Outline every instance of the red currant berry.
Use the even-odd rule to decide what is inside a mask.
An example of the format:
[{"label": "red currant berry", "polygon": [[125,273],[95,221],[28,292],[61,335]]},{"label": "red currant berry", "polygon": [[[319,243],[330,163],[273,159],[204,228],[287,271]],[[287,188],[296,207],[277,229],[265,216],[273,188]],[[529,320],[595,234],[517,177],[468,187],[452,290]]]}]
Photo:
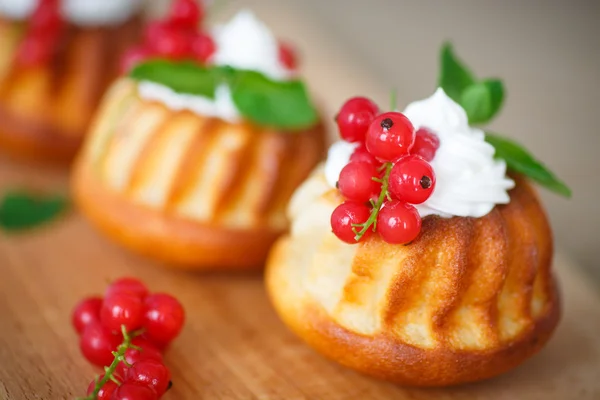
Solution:
[{"label": "red currant berry", "polygon": [[141,298],[145,298],[149,293],[147,286],[138,279],[131,277],[123,277],[125,278],[120,278],[112,282],[108,287],[105,293],[105,297],[109,297],[114,294],[121,293],[125,293],[133,295]]},{"label": "red currant berry", "polygon": [[203,63],[207,63],[216,51],[216,46],[214,41],[211,36],[202,33],[198,33],[193,37],[191,46],[193,54],[197,60]]},{"label": "red currant berry", "polygon": [[169,59],[182,59],[191,56],[191,45],[189,35],[180,31],[170,31],[156,40],[152,45],[152,49],[156,52],[157,55],[163,56]]},{"label": "red currant berry", "polygon": [[74,309],[72,316],[72,323],[78,334],[82,334],[85,327],[91,323],[100,323],[100,312],[103,300],[99,297],[90,297],[79,302]]},{"label": "red currant berry", "polygon": [[411,154],[420,155],[424,160],[429,162],[433,160],[438,149],[440,145],[439,137],[434,133],[425,128],[421,128],[416,131],[415,142],[413,147],[411,150]]},{"label": "red currant berry", "polygon": [[346,199],[361,202],[368,202],[374,194],[380,191],[381,184],[373,180],[373,178],[378,178],[379,174],[376,166],[372,164],[361,162],[351,162],[344,167],[341,172],[339,177],[338,186],[341,193]]},{"label": "red currant berry", "polygon": [[200,5],[196,0],[175,0],[171,7],[169,17],[169,21],[178,26],[188,29],[195,30],[198,26],[203,18],[204,11]]},{"label": "red currant berry", "polygon": [[134,67],[148,59],[152,57],[152,53],[147,49],[142,47],[138,47],[127,50],[122,57],[120,63],[120,73],[125,74],[129,73]]},{"label": "red currant berry", "polygon": [[[360,230],[360,228],[353,226],[357,224],[364,224],[369,218],[371,213],[371,209],[363,203],[348,201],[338,206],[333,212],[331,216],[331,225],[333,233],[341,240],[350,244],[356,244],[355,235],[356,237],[355,229]],[[370,228],[361,239],[368,237],[372,231]]]},{"label": "red currant berry", "polygon": [[[148,341],[140,338],[135,338],[131,343],[134,345],[141,348],[141,350],[134,348],[127,349],[124,355],[125,359],[130,366],[138,362],[144,360],[153,360],[162,362],[163,358],[161,352],[152,344]],[[117,365],[116,374],[123,379],[127,376],[128,366],[122,362]]]},{"label": "red currant berry", "polygon": [[354,153],[350,156],[350,162],[363,162],[375,165],[377,167],[381,166],[381,164],[373,155],[369,153],[363,144],[355,149]]},{"label": "red currant berry", "polygon": [[31,17],[29,23],[29,28],[31,32],[35,32],[40,34],[51,35],[55,36],[59,33],[63,26],[63,20],[60,11],[59,1],[55,0],[42,0],[38,5]]},{"label": "red currant berry", "polygon": [[432,195],[436,182],[435,174],[429,163],[419,156],[411,155],[401,159],[395,164],[390,173],[389,180],[389,190],[394,197],[410,204],[420,204],[426,201]]},{"label": "red currant berry", "polygon": [[286,68],[290,70],[296,70],[298,66],[298,61],[297,56],[295,51],[289,44],[285,43],[279,43],[279,59],[282,64]]},{"label": "red currant berry", "polygon": [[166,344],[172,341],[180,332],[183,326],[185,318],[185,312],[180,302],[172,296],[160,293],[156,293],[148,296],[145,300],[145,309],[143,325],[146,330],[145,333],[151,342],[161,344]]},{"label": "red currant berry", "polygon": [[405,155],[407,155],[414,143],[415,137],[415,132],[412,124],[407,117],[400,113],[396,112],[389,112],[380,115],[372,121],[368,129],[366,137],[366,148],[372,155],[383,161],[394,161]]},{"label": "red currant berry", "polygon": [[349,100],[343,105],[336,118],[336,120],[341,137],[348,142],[363,142],[369,126],[379,112],[377,105],[369,99],[361,97],[356,97]]},{"label": "red currant berry", "polygon": [[100,316],[102,325],[107,329],[113,332],[120,332],[123,324],[128,332],[136,330],[142,326],[144,310],[143,300],[139,296],[124,292],[126,293],[113,293],[109,296],[105,297]]},{"label": "red currant berry", "polygon": [[406,203],[396,200],[386,202],[378,214],[377,231],[385,242],[392,244],[405,244],[414,240],[419,234],[421,227],[421,218],[416,208]]},{"label": "red currant berry", "polygon": [[[110,380],[103,385],[98,393],[97,392],[96,400],[110,400],[112,394],[118,386],[114,381]],[[96,380],[93,380],[88,387],[87,394],[88,396],[92,394],[95,388],[96,384]],[[102,375],[97,379],[101,380],[105,377]]]},{"label": "red currant berry", "polygon": [[143,386],[135,383],[125,382],[116,389],[113,393],[110,399],[113,400],[158,400],[159,397],[153,389],[147,386]]},{"label": "red currant berry", "polygon": [[131,368],[127,371],[126,382],[130,383],[134,383],[152,388],[156,392],[159,397],[163,395],[168,388],[171,377],[170,370],[160,362],[155,360],[143,360],[133,364]]},{"label": "red currant berry", "polygon": [[178,30],[173,24],[167,21],[153,21],[148,23],[144,31],[144,44],[148,47],[154,49],[154,44],[158,42],[160,38],[171,33],[172,32]]},{"label": "red currant berry", "polygon": [[92,323],[85,327],[80,338],[80,349],[85,358],[91,363],[98,366],[107,366],[111,364],[114,359],[113,353],[121,342],[121,336],[113,334],[104,329],[100,324]]}]

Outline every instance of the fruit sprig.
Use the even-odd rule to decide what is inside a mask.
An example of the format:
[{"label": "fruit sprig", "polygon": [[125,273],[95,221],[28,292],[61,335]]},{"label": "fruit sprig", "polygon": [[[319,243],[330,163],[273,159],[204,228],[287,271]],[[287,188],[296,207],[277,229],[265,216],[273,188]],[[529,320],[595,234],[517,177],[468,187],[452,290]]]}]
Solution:
[{"label": "fruit sprig", "polygon": [[105,373],[90,382],[85,400],[123,400],[127,399],[158,400],[171,385],[171,375],[169,369],[164,365],[162,352],[182,329],[185,317],[183,307],[175,298],[167,294],[157,293],[150,294],[146,286],[136,278],[123,278],[114,282],[107,288],[104,298],[96,297],[87,298],[78,303],[72,314],[72,324],[80,335],[80,348],[85,358],[93,364],[105,368]]},{"label": "fruit sprig", "polygon": [[20,44],[16,54],[16,62],[22,66],[36,66],[45,63],[51,58],[58,47],[58,43],[64,30],[65,24],[60,12],[60,0],[40,0],[28,22],[26,34],[24,38]]},{"label": "fruit sprig", "polygon": [[344,242],[354,244],[376,232],[388,243],[403,244],[411,242],[418,236],[421,226],[421,217],[413,205],[424,203],[431,195],[435,187],[435,174],[428,161],[432,160],[439,146],[439,140],[434,133],[422,128],[416,131],[406,116],[398,112],[389,112],[381,113],[377,105],[367,98],[357,97],[349,100],[343,105],[336,119],[341,137],[346,141],[357,145],[348,163],[341,171],[337,185],[340,193],[347,199],[332,212],[331,224],[334,234]]},{"label": "fruit sprig", "polygon": [[[140,45],[129,50],[123,57],[121,64],[121,69],[124,74],[132,70],[137,65],[149,59],[160,58],[171,60],[192,60],[204,65],[208,64],[217,49],[214,39],[208,32],[203,30],[202,23],[205,16],[205,8],[196,0],[173,0],[170,10],[166,18],[149,23],[145,30],[143,41]],[[295,70],[297,66],[297,57],[292,47],[282,41],[279,46],[279,58],[281,63],[290,70]]]}]

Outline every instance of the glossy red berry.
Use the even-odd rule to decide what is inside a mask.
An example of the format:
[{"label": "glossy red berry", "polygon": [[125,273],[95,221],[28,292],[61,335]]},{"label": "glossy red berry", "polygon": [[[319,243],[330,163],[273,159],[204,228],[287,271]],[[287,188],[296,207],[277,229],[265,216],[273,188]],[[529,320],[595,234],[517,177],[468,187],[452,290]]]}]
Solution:
[{"label": "glossy red berry", "polygon": [[169,21],[178,26],[192,30],[197,28],[203,18],[204,11],[197,0],[175,0],[172,5],[169,16]]},{"label": "glossy red berry", "polygon": [[146,337],[154,343],[162,344],[166,344],[172,341],[180,332],[183,326],[185,318],[184,310],[180,302],[172,296],[167,294],[158,293],[147,296],[145,300],[145,308],[143,324]]},{"label": "glossy red berry", "polygon": [[125,382],[116,389],[113,393],[110,399],[113,400],[157,400],[159,397],[155,391],[151,388],[147,386],[140,385],[135,383]]},{"label": "glossy red berry", "polygon": [[391,244],[406,244],[414,240],[419,234],[421,227],[421,218],[416,208],[406,203],[396,200],[386,202],[378,214],[377,231],[384,241]]},{"label": "glossy red berry", "polygon": [[111,283],[107,288],[105,293],[105,297],[109,297],[114,294],[121,293],[125,293],[133,295],[141,298],[145,298],[149,293],[149,291],[145,284],[136,278],[130,277],[124,277],[116,280]]},{"label": "glossy red berry", "polygon": [[95,323],[91,323],[85,327],[80,338],[80,349],[85,358],[91,363],[98,366],[107,366],[111,364],[114,358],[111,351],[115,351],[121,342],[121,336],[119,335],[113,334],[105,329],[99,324]]},{"label": "glossy red berry", "polygon": [[401,159],[395,164],[390,173],[389,180],[389,192],[396,198],[411,204],[420,204],[426,201],[431,195],[435,189],[436,181],[435,173],[429,163],[419,156],[411,155]]},{"label": "glossy red berry", "polygon": [[289,44],[285,43],[280,43],[278,51],[279,51],[279,59],[282,64],[286,68],[290,70],[296,70],[298,66],[298,61],[297,56],[295,51]]},{"label": "glossy red berry", "polygon": [[[162,362],[163,358],[161,352],[153,344],[146,340],[138,338],[135,338],[132,342],[132,344],[142,349],[141,350],[134,348],[127,349],[124,355],[125,359],[130,366],[142,360],[152,360]],[[122,362],[117,365],[116,374],[123,379],[127,376],[128,366]]]},{"label": "glossy red berry", "polygon": [[364,145],[360,145],[362,146],[357,147],[353,153],[350,158],[350,162],[363,162],[367,163],[372,164],[378,167],[382,165],[372,154],[370,154]]},{"label": "glossy red berry", "polygon": [[[355,238],[356,234],[354,231],[356,229],[361,230],[352,225],[365,223],[369,218],[371,213],[371,209],[363,203],[347,201],[337,207],[332,213],[330,221],[333,233],[341,240],[350,244],[356,244],[357,242]],[[365,239],[373,232],[370,228],[361,239]]]},{"label": "glossy red berry", "polygon": [[380,115],[372,121],[368,128],[366,139],[366,148],[372,155],[383,161],[394,161],[408,154],[414,143],[415,137],[414,127],[407,117],[400,113],[396,112],[389,112]]},{"label": "glossy red berry", "polygon": [[140,328],[142,325],[144,313],[144,306],[142,298],[134,294],[125,292],[121,293],[111,293],[110,296],[105,297],[101,310],[100,317],[102,325],[107,329],[113,332],[120,332],[123,324],[129,333],[130,332]]},{"label": "glossy red berry", "polygon": [[193,36],[191,47],[194,57],[199,61],[203,63],[207,63],[214,54],[216,50],[216,46],[214,41],[211,36],[203,33],[199,33]]},{"label": "glossy red berry", "polygon": [[341,137],[348,142],[363,142],[368,129],[371,123],[379,112],[377,105],[372,101],[363,97],[356,97],[349,100],[343,105],[336,118],[336,120]]},{"label": "glossy red berry", "polygon": [[144,47],[135,47],[137,48],[132,48],[125,52],[121,59],[120,64],[120,73],[125,74],[129,73],[134,67],[152,57],[152,52]]},{"label": "glossy red berry", "polygon": [[152,388],[159,397],[163,395],[167,389],[171,378],[171,374],[167,367],[160,362],[155,360],[141,360],[132,365],[132,367],[127,371],[126,382],[129,383],[134,383]]},{"label": "glossy red berry", "polygon": [[436,134],[425,128],[421,128],[416,131],[415,142],[411,150],[411,154],[421,156],[424,160],[429,162],[433,160],[438,149],[440,145],[439,137]]},{"label": "glossy red berry", "polygon": [[191,45],[189,35],[181,31],[174,30],[176,31],[170,31],[156,39],[156,41],[150,45],[152,45],[152,49],[157,55],[165,57],[169,59],[182,59],[191,56]]},{"label": "glossy red berry", "polygon": [[373,180],[373,178],[378,178],[379,174],[376,165],[363,162],[351,162],[344,167],[341,172],[338,183],[338,187],[341,193],[346,199],[361,202],[368,202],[374,194],[380,191],[381,184]]},{"label": "glossy red berry", "polygon": [[[110,400],[112,394],[118,386],[114,381],[110,380],[105,383],[97,394],[96,400]],[[96,380],[92,380],[88,387],[87,394],[88,396],[92,394],[95,388],[96,384]],[[102,380],[105,375],[101,375],[97,380]]]},{"label": "glossy red berry", "polygon": [[101,297],[91,297],[81,300],[75,307],[72,314],[72,323],[76,331],[81,335],[85,327],[91,323],[100,323],[100,312],[103,301]]}]

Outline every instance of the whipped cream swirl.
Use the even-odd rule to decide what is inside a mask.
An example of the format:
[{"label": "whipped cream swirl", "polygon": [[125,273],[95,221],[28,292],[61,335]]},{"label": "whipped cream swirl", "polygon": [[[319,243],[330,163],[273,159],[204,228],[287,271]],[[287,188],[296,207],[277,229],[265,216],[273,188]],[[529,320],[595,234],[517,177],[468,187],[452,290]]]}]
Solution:
[{"label": "whipped cream swirl", "polygon": [[[415,205],[421,216],[436,215],[448,218],[453,216],[472,217],[482,217],[489,213],[497,204],[507,204],[510,200],[507,191],[515,186],[514,181],[506,177],[506,165],[504,161],[494,159],[495,148],[485,141],[485,133],[481,130],[469,126],[466,113],[462,107],[447,96],[440,87],[431,97],[424,100],[411,103],[403,112],[410,120],[416,129],[426,128],[437,135],[440,141],[440,146],[434,158],[430,163],[436,175],[436,187],[430,198],[423,204]],[[331,147],[325,169],[326,178],[329,185],[335,187],[341,169],[347,164],[354,149],[354,145],[343,141],[335,144]]]},{"label": "whipped cream swirl", "polygon": [[[61,3],[61,11],[64,17],[69,21],[75,24],[83,26],[93,26],[116,25],[123,23],[141,9],[144,0],[63,0]],[[10,18],[21,20],[30,16],[38,5],[39,0],[0,0],[0,14],[4,15]]]}]

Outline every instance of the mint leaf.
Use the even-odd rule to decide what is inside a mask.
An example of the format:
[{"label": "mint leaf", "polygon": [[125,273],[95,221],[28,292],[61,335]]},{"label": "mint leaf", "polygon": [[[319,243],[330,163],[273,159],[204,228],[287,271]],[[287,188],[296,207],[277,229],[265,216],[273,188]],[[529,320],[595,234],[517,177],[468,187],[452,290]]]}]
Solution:
[{"label": "mint leaf", "polygon": [[213,71],[191,61],[178,62],[159,59],[147,61],[136,66],[129,74],[130,77],[139,81],[149,81],[167,86],[176,92],[181,93],[201,96],[214,99],[216,87],[219,82],[219,75]]},{"label": "mint leaf", "polygon": [[462,94],[465,89],[475,83],[475,78],[471,71],[455,56],[452,45],[447,42],[442,47],[440,55],[440,60],[441,68],[438,82],[438,86],[442,88],[451,99],[460,104]]},{"label": "mint leaf", "polygon": [[504,87],[502,81],[495,79],[488,79],[471,85],[466,88],[461,95],[460,104],[465,110],[471,124],[480,124],[488,122],[496,115],[502,106],[504,98]]},{"label": "mint leaf", "polygon": [[50,221],[58,217],[68,207],[68,201],[65,197],[58,195],[48,196],[34,195],[26,191],[19,191],[7,192],[0,201],[0,229],[8,231],[18,231],[32,228]]},{"label": "mint leaf", "polygon": [[507,167],[530,178],[548,189],[564,196],[568,198],[571,197],[571,190],[561,181],[546,167],[542,163],[537,160],[523,147],[519,144],[509,139],[504,138],[492,133],[486,132],[486,141],[492,145],[496,149],[495,156],[497,158],[503,159],[507,162]]},{"label": "mint leaf", "polygon": [[239,71],[231,87],[233,100],[238,109],[243,116],[258,124],[291,130],[298,130],[307,128],[312,126],[317,122],[318,116],[316,111],[309,99],[305,86],[301,81],[273,81],[261,74],[253,71]]}]

